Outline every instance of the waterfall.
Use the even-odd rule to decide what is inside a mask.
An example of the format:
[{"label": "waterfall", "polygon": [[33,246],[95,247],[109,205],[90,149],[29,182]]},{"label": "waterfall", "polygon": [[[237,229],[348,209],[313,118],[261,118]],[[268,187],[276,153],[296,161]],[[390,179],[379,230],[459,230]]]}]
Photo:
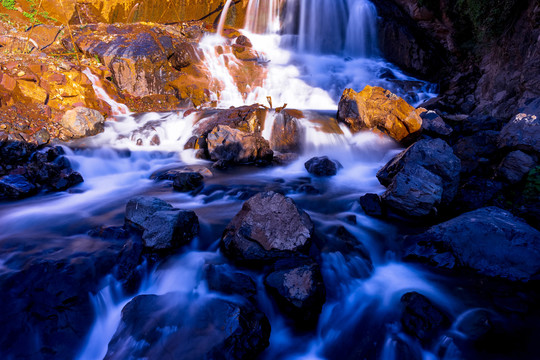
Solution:
[{"label": "waterfall", "polygon": [[120,115],[129,114],[130,112],[129,108],[125,105],[117,102],[111,98],[99,83],[100,82],[99,78],[95,75],[88,68],[82,71],[87,77],[88,77],[92,84],[94,90],[97,96],[104,101],[111,107],[112,115]]},{"label": "waterfall", "polygon": [[279,31],[280,25],[279,20],[281,7],[283,6],[284,0],[251,0],[248,6],[246,16],[245,29],[251,32],[264,34],[265,33],[274,33]]},{"label": "waterfall", "polygon": [[221,14],[218,26],[217,33],[218,35],[222,35],[222,34],[229,9],[232,2],[232,0],[227,0]]}]

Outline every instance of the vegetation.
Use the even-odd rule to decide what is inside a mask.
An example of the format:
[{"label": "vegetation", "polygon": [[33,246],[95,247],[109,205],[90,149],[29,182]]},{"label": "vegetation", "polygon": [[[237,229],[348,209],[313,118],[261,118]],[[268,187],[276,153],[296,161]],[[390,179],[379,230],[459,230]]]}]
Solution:
[{"label": "vegetation", "polygon": [[537,166],[530,171],[527,176],[526,180],[526,184],[523,193],[525,200],[537,201],[540,197],[540,166]]}]

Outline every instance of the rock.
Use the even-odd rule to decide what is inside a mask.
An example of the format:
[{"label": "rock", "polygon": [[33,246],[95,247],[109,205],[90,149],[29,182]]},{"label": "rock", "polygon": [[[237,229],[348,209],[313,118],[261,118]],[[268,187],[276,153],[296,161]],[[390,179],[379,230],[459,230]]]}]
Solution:
[{"label": "rock", "polygon": [[536,115],[532,115],[521,113],[513,118],[509,123],[504,126],[499,136],[498,143],[499,148],[507,148],[532,152],[540,153],[540,118]]},{"label": "rock", "polygon": [[38,190],[35,185],[27,180],[24,176],[20,175],[9,175],[0,177],[0,200],[11,199],[19,199],[31,196],[37,193]]},{"label": "rock", "polygon": [[187,192],[201,188],[203,185],[203,181],[204,177],[200,173],[196,172],[181,172],[176,175],[173,182],[173,188],[178,191]]},{"label": "rock", "polygon": [[71,132],[74,138],[78,138],[95,135],[103,131],[104,118],[99,111],[90,109],[83,107],[78,107],[74,109],[66,111],[61,121],[62,126]]},{"label": "rock", "polygon": [[498,170],[498,174],[504,179],[510,183],[513,184],[520,182],[529,172],[536,164],[534,158],[523,152],[519,150],[517,150],[508,154],[503,160],[499,166]]},{"label": "rock", "polygon": [[225,255],[235,261],[249,263],[269,261],[279,258],[286,257],[296,254],[307,253],[311,244],[313,232],[313,224],[309,216],[303,211],[297,207],[293,200],[275,192],[258,193],[245,202],[240,211],[231,221],[224,231],[221,242],[221,249]]},{"label": "rock", "polygon": [[321,177],[329,176],[333,176],[337,174],[338,169],[342,168],[342,166],[339,162],[334,160],[330,160],[326,155],[322,157],[314,157],[307,161],[304,165],[307,171],[311,174]]},{"label": "rock", "polygon": [[435,338],[440,331],[448,327],[450,323],[448,316],[434,305],[428,298],[416,292],[410,292],[403,295],[400,300],[403,310],[401,317],[401,323],[405,332],[417,338],[424,343],[427,343]]},{"label": "rock", "polygon": [[494,159],[497,149],[497,138],[499,134],[497,131],[486,130],[488,131],[480,131],[473,135],[460,138],[453,147],[454,154],[460,158],[461,162],[461,173],[467,173],[478,172],[484,167],[489,167],[491,159]]},{"label": "rock", "polygon": [[145,248],[156,252],[176,249],[189,243],[194,237],[198,235],[199,225],[197,215],[192,211],[175,209],[169,204],[164,201],[157,198],[147,197],[138,197],[132,199],[127,203],[125,217],[126,225],[142,233],[143,244]]},{"label": "rock", "polygon": [[244,36],[245,35],[241,35],[236,38],[236,44],[240,45],[241,46],[248,47],[252,47],[253,46],[251,42],[248,37]]},{"label": "rock", "polygon": [[380,217],[384,215],[384,211],[381,200],[379,195],[371,193],[367,193],[359,198],[360,205],[366,214],[367,215],[375,217]]},{"label": "rock", "polygon": [[269,345],[270,325],[265,315],[248,304],[238,304],[218,298],[186,299],[181,293],[168,293],[164,295],[141,295],[136,297],[127,304],[122,311],[122,320],[109,344],[105,360],[133,358],[161,359],[165,358],[198,359],[253,359]]},{"label": "rock", "polygon": [[[446,205],[450,203],[456,194],[459,185],[461,164],[460,159],[454,155],[452,148],[443,140],[439,139],[421,140],[411,146],[399,154],[377,172],[377,177],[382,185],[389,186],[393,181],[397,174],[408,168],[412,169],[419,166],[441,178],[443,191],[441,199],[441,204]],[[408,172],[407,176],[400,178],[403,180],[409,178],[411,174],[416,173],[426,176],[435,182],[428,186],[435,191],[433,194],[438,193],[438,189],[436,178],[428,175],[424,172],[420,170],[415,169]],[[425,185],[417,184],[418,188],[422,188]]]},{"label": "rock", "polygon": [[173,53],[168,59],[172,67],[179,71],[191,65],[193,61],[192,56],[194,52],[192,46],[188,43],[180,43],[174,47]]},{"label": "rock", "polygon": [[299,120],[289,112],[284,110],[276,114],[272,128],[270,140],[270,146],[272,150],[284,153],[300,153],[303,148],[304,134],[303,129],[299,124]]},{"label": "rock", "polygon": [[229,265],[217,265],[209,264],[204,266],[203,277],[207,282],[209,290],[220,292],[227,295],[237,296],[241,296],[248,300],[253,304],[257,304],[257,286],[250,276],[233,270]]},{"label": "rock", "polygon": [[381,197],[384,204],[402,214],[412,217],[419,217],[437,214],[437,209],[441,203],[443,192],[443,182],[440,176],[434,174],[421,166],[410,165],[406,167],[395,176],[385,192]]},{"label": "rock", "polygon": [[[132,246],[125,240],[103,240],[81,236],[71,236],[65,239],[57,239],[33,241],[27,238],[20,240],[10,239],[10,244],[2,243],[0,249],[1,257],[6,260],[3,264],[4,271],[0,274],[0,304],[3,310],[0,325],[0,352],[3,358],[22,359],[69,359],[76,358],[79,350],[84,344],[85,338],[95,320],[95,316],[91,296],[100,290],[105,276],[112,273],[118,280],[124,280],[121,276],[136,268],[140,261],[140,250]],[[20,251],[13,252],[13,245]],[[121,268],[126,272],[115,271]]]},{"label": "rock", "polygon": [[415,137],[419,136],[422,124],[422,120],[415,109],[401,98],[387,90],[379,87],[372,87],[368,85],[360,92],[358,93],[351,89],[345,89],[338,106],[338,121],[343,122],[355,133],[363,129],[372,129],[383,133],[404,144],[410,143]]},{"label": "rock", "polygon": [[495,200],[502,194],[503,186],[501,182],[477,176],[473,176],[464,183],[464,184],[460,186],[458,193],[455,198],[452,206],[457,214],[474,210],[484,207],[495,205]]},{"label": "rock", "polygon": [[540,232],[510,213],[497,207],[487,207],[467,213],[438,225],[434,226],[425,233],[408,238],[415,244],[406,251],[406,258],[426,261],[436,266],[446,268],[468,268],[488,277],[498,277],[516,281],[526,281],[539,278],[540,274]]},{"label": "rock", "polygon": [[285,316],[293,320],[297,328],[310,329],[315,328],[323,305],[325,301],[325,288],[319,266],[311,260],[299,260],[293,259],[280,260],[275,264],[273,269],[264,279],[265,286],[269,293],[275,300],[278,306]]},{"label": "rock", "polygon": [[499,320],[497,314],[484,309],[474,309],[466,312],[465,314],[461,315],[456,323],[456,330],[465,335],[469,339],[475,341],[485,338],[493,331],[495,323]]},{"label": "rock", "polygon": [[421,113],[420,116],[422,119],[422,132],[431,135],[441,137],[447,137],[451,135],[453,131],[453,129],[445,123],[443,119],[434,111],[431,110]]},{"label": "rock", "polygon": [[208,151],[211,161],[217,161],[222,160],[234,163],[249,163],[259,161],[271,162],[273,153],[269,146],[269,142],[260,135],[247,133],[230,127],[225,125],[220,125],[207,135]]}]

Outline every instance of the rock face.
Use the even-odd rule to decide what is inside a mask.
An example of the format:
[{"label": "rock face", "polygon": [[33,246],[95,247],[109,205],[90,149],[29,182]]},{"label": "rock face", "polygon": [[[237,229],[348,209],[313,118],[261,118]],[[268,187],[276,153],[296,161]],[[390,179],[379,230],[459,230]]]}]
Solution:
[{"label": "rock face", "polygon": [[411,292],[404,294],[401,298],[401,302],[403,309],[401,320],[404,331],[412,336],[416,337],[424,343],[435,338],[438,332],[449,326],[450,322],[447,315],[435,306],[432,303],[428,298],[416,292]]},{"label": "rock face", "polygon": [[309,173],[320,177],[333,176],[337,174],[338,169],[342,168],[341,164],[335,160],[331,160],[326,156],[321,157],[314,157],[307,161],[304,165],[306,169]]},{"label": "rock face", "polygon": [[241,211],[230,221],[223,234],[221,244],[221,249],[225,255],[235,261],[251,263],[259,261],[268,261],[283,257],[288,257],[296,253],[306,253],[310,248],[313,232],[313,224],[309,216],[295,205],[293,200],[275,192],[258,193],[243,204]]},{"label": "rock face", "polygon": [[273,270],[265,277],[264,282],[269,294],[271,294],[282,311],[286,316],[292,319],[298,328],[309,329],[314,328],[316,325],[325,300],[325,288],[319,266],[311,260],[298,261],[297,259],[279,260],[274,266]]},{"label": "rock face", "polygon": [[418,136],[422,125],[422,120],[416,110],[401,98],[387,90],[379,87],[372,87],[368,85],[361,92],[357,93],[351,89],[346,89],[341,98],[338,107],[338,121],[345,123],[351,130],[354,133],[364,129],[370,129],[384,133],[399,142],[406,143]]},{"label": "rock face", "polygon": [[443,268],[469,268],[483,275],[522,281],[537,279],[540,275],[540,232],[505,210],[495,207],[487,207],[470,212],[433,227],[424,233],[410,238],[416,244],[407,250],[407,258],[422,260]]},{"label": "rock face", "polygon": [[178,293],[169,293],[161,296],[151,295],[141,295],[136,297],[126,305],[122,311],[122,320],[108,347],[106,359],[146,358],[151,359],[175,358],[188,359],[253,359],[269,345],[270,325],[265,315],[248,304],[239,304],[217,298],[188,300]]},{"label": "rock face", "polygon": [[64,157],[62,148],[46,148],[39,150],[33,145],[21,142],[0,141],[0,200],[13,199],[18,199],[34,195],[40,190],[55,191],[62,191],[82,182],[83,180],[82,176],[73,170],[68,160]]},{"label": "rock face", "polygon": [[171,205],[160,199],[149,197],[138,197],[130,200],[126,206],[125,221],[128,226],[142,233],[143,245],[152,251],[174,250],[190,242],[194,237],[198,235],[199,225],[198,219],[195,213],[191,211],[175,209]]},{"label": "rock face", "polygon": [[427,111],[420,114],[422,121],[422,132],[428,135],[431,135],[439,137],[447,137],[452,134],[453,130],[450,126],[446,124],[442,118],[434,111]]},{"label": "rock face", "polygon": [[498,170],[499,175],[507,181],[512,184],[517,183],[523,179],[535,165],[536,163],[533,157],[521,151],[517,150],[510,153],[504,158],[499,167]]},{"label": "rock face", "polygon": [[75,357],[95,319],[91,296],[99,291],[104,276],[112,273],[120,280],[140,263],[141,247],[137,247],[132,239],[106,240],[78,236],[67,240],[57,239],[50,241],[40,240],[36,243],[26,239],[17,245],[21,251],[13,252],[14,242],[10,240],[11,244],[0,243],[0,255],[5,259],[10,259],[3,263],[3,270],[0,276],[0,304],[3,310],[0,326],[0,352],[3,358],[23,359],[71,359]]},{"label": "rock face", "polygon": [[61,123],[66,129],[72,133],[72,138],[82,138],[82,137],[95,135],[103,131],[104,118],[99,111],[90,109],[83,107],[78,107],[67,111],[62,118]]},{"label": "rock face", "polygon": [[394,158],[377,172],[377,177],[381,184],[388,187],[387,191],[382,195],[383,202],[395,209],[413,216],[422,216],[428,214],[440,205],[448,205],[456,195],[459,183],[461,166],[460,159],[455,156],[451,147],[444,141],[439,139],[422,140],[412,145]]},{"label": "rock face", "polygon": [[216,161],[221,160],[234,163],[251,163],[259,160],[266,161],[272,161],[273,153],[269,146],[269,142],[260,135],[247,133],[230,127],[225,125],[220,125],[207,135],[208,152],[211,160]]},{"label": "rock face", "polygon": [[520,113],[513,118],[510,122],[503,127],[498,140],[498,144],[499,148],[507,148],[526,151],[531,151],[540,154],[540,118],[536,115],[526,114]]}]

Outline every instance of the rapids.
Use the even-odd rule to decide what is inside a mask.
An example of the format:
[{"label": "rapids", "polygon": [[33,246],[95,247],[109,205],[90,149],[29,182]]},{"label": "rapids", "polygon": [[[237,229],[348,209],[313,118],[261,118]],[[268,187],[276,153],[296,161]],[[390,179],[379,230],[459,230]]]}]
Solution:
[{"label": "rapids", "polygon": [[[86,182],[67,192],[42,195],[14,203],[0,203],[1,241],[10,238],[27,238],[37,241],[65,239],[101,225],[122,225],[125,205],[130,197],[141,194],[157,196],[179,208],[195,210],[201,224],[200,237],[164,266],[148,269],[138,294],[162,294],[176,290],[189,299],[200,299],[217,295],[208,290],[200,275],[205,261],[222,257],[217,245],[223,229],[240,208],[247,195],[264,190],[281,190],[309,214],[321,232],[342,225],[367,247],[375,266],[374,272],[366,279],[358,278],[351,269],[357,259],[334,252],[323,256],[322,269],[328,296],[315,332],[298,334],[291,330],[268,297],[258,277],[259,305],[270,319],[272,330],[269,348],[261,355],[261,359],[309,359],[346,358],[357,345],[356,337],[368,336],[371,330],[381,335],[382,358],[386,360],[398,359],[394,341],[398,337],[420,351],[424,359],[435,359],[434,348],[425,349],[399,329],[399,299],[405,293],[416,289],[455,316],[464,311],[438,284],[439,277],[398,261],[391,250],[397,231],[392,225],[365,215],[358,203],[359,196],[368,192],[380,193],[384,190],[375,177],[377,170],[399,150],[391,140],[371,133],[352,134],[344,127],[337,133],[325,133],[311,117],[334,116],[341,93],[348,86],[360,91],[366,84],[383,86],[399,94],[415,105],[435,95],[433,85],[408,77],[378,55],[375,29],[376,11],[368,0],[289,0],[283,14],[278,0],[250,0],[246,32],[255,48],[266,56],[268,75],[263,87],[253,89],[246,97],[238,91],[225,64],[226,54],[217,55],[213,48],[224,41],[219,35],[208,36],[200,44],[211,72],[224,89],[212,95],[220,107],[266,102],[269,96],[276,106],[306,110],[307,118],[301,121],[305,131],[304,150],[296,161],[286,166],[263,168],[244,168],[222,173],[205,180],[205,189],[196,195],[172,192],[168,182],[157,182],[150,179],[155,172],[188,164],[210,165],[205,161],[196,159],[192,150],[183,150],[183,145],[190,138],[194,119],[193,115],[184,116],[183,110],[166,113],[133,114],[99,90],[104,99],[113,105],[115,120],[107,122],[102,134],[65,145],[64,149],[75,170],[81,173]],[[125,297],[113,280],[105,279],[103,290],[93,297],[96,315],[95,323],[79,356],[80,360],[104,358],[109,342],[119,323],[121,309],[132,297]],[[345,168],[329,180],[310,177],[302,165],[309,157],[327,155],[339,161]],[[298,190],[301,183],[310,183],[322,194],[311,194]],[[263,135],[269,140],[271,126],[267,126]],[[155,135],[159,136],[159,146],[151,143]],[[222,32],[225,15],[217,32]],[[99,84],[87,73],[98,89]]]}]

